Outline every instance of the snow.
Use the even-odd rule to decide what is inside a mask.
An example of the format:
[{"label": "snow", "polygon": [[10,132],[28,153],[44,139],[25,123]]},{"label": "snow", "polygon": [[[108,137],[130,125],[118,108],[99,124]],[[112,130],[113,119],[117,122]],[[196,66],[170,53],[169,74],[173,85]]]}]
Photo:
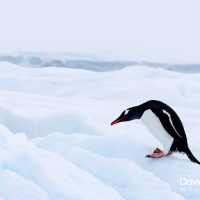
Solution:
[{"label": "snow", "polygon": [[137,199],[148,200],[152,199],[195,200],[199,199],[200,193],[199,185],[180,185],[180,178],[193,179],[199,179],[200,168],[197,164],[190,162],[187,156],[178,154],[159,159],[149,159],[144,157],[158,147],[162,148],[161,144],[153,137],[143,125],[140,120],[123,123],[113,126],[109,125],[125,109],[151,99],[158,99],[172,106],[180,116],[185,126],[190,148],[196,157],[200,159],[199,145],[200,141],[199,131],[200,105],[199,97],[200,89],[199,83],[200,79],[200,74],[191,74],[174,72],[146,67],[136,66],[110,72],[97,72],[53,67],[49,68],[26,68],[0,61],[0,199],[13,200],[21,200],[25,199],[42,200],[67,200],[130,200]]}]

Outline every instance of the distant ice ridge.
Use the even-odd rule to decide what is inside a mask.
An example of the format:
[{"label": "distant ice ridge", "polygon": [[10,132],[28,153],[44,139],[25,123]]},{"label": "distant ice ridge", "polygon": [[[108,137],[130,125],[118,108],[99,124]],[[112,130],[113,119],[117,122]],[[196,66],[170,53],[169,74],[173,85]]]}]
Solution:
[{"label": "distant ice ridge", "polygon": [[146,66],[154,68],[161,68],[172,71],[176,71],[186,73],[200,73],[200,64],[172,64],[166,63],[146,62],[144,61],[140,62],[132,61],[108,60],[100,59],[96,56],[91,55],[73,54],[61,54],[39,53],[13,53],[11,54],[0,54],[0,61],[4,62],[8,62],[14,64],[26,67],[59,67],[79,69],[84,69],[94,71],[98,71],[100,72],[118,70],[126,67],[133,66]]}]

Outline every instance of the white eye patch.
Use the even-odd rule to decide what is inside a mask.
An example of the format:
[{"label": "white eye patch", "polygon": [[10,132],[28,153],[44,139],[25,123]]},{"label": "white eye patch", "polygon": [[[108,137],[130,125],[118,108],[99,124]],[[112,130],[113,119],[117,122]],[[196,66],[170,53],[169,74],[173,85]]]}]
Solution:
[{"label": "white eye patch", "polygon": [[129,110],[128,109],[124,111],[126,112],[124,113],[125,115],[128,114]]}]

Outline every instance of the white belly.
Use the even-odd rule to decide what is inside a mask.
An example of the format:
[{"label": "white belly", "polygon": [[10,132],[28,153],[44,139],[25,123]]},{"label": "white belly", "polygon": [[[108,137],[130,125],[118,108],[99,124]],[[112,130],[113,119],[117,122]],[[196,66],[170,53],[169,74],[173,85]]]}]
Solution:
[{"label": "white belly", "polygon": [[141,118],[143,122],[145,125],[153,135],[156,138],[163,144],[164,150],[165,153],[169,153],[167,152],[169,151],[174,139],[171,137],[163,127],[158,117],[150,110],[146,110],[143,114]]}]

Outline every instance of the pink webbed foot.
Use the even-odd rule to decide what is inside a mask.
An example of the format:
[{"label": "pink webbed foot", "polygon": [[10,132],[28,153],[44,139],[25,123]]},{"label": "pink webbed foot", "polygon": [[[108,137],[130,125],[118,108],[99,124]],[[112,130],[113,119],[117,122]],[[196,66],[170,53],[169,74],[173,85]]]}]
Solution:
[{"label": "pink webbed foot", "polygon": [[165,156],[165,155],[162,151],[161,153],[157,153],[149,154],[145,157],[152,158],[160,158]]},{"label": "pink webbed foot", "polygon": [[168,156],[172,154],[172,152],[170,151],[166,154],[161,150],[158,148],[155,149],[153,154],[149,154],[145,157],[152,158],[160,158],[166,156]]},{"label": "pink webbed foot", "polygon": [[154,151],[154,153],[160,154],[158,153],[163,153],[163,151],[158,148],[157,147]]}]

